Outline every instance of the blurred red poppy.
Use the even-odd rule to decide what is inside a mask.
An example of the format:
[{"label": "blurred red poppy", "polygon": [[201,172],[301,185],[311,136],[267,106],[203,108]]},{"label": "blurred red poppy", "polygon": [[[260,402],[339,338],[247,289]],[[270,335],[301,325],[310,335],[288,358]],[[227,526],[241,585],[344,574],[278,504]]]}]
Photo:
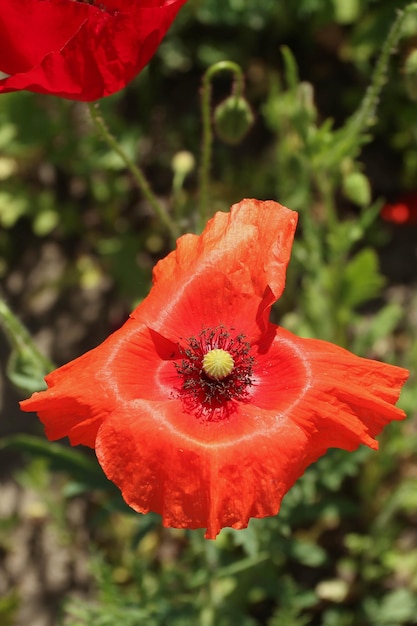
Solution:
[{"label": "blurred red poppy", "polygon": [[217,213],[200,236],[188,234],[178,240],[177,249],[155,266],[153,289],[122,327],[96,348],[47,376],[48,389],[21,403],[24,411],[37,411],[50,440],[68,436],[72,444],[92,446],[105,473],[120,488],[127,503],[138,512],[158,511],[166,526],[185,528],[207,527],[206,537],[214,538],[222,527],[245,528],[250,517],[262,517],[276,514],[285,493],[310,464],[332,447],[354,450],[362,443],[376,449],[378,445],[374,438],[388,422],[406,417],[394,404],[409,373],[405,369],[358,357],[325,341],[300,338],[269,322],[270,307],[282,294],[298,214],[272,201],[243,200],[227,213]]},{"label": "blurred red poppy", "polygon": [[381,211],[381,216],[384,221],[402,225],[408,225],[417,224],[417,191],[411,191],[399,197],[397,201],[385,204]]},{"label": "blurred red poppy", "polygon": [[7,76],[0,79],[0,93],[21,90],[50,94],[81,101],[92,101],[111,94],[126,86],[150,60],[185,0],[2,0],[0,10],[0,72]]}]

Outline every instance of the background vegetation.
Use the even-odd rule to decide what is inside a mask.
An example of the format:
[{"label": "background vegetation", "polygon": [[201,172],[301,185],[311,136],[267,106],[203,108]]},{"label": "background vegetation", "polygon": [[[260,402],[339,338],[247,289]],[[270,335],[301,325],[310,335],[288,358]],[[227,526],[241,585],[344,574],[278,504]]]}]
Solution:
[{"label": "background vegetation", "polygon": [[[417,11],[407,13],[396,41],[387,40],[400,4],[393,0],[252,0],[189,0],[151,64],[127,89],[101,102],[104,118],[128,155],[144,169],[154,190],[183,233],[197,227],[201,135],[200,88],[203,73],[214,63],[229,59],[240,65],[246,77],[246,98],[254,114],[254,124],[238,146],[214,139],[209,211],[224,210],[244,197],[272,198],[300,212],[300,223],[285,295],[275,311],[276,321],[296,333],[331,340],[361,355],[408,367],[413,372],[399,403],[410,415],[406,423],[392,424],[380,438],[380,452],[361,449],[352,454],[333,450],[307,471],[285,499],[278,517],[252,521],[246,531],[223,530],[215,543],[203,540],[203,531],[164,530],[157,515],[140,516],[127,509],[90,454],[46,442],[36,419],[18,413],[17,401],[40,383],[33,377],[40,358],[29,349],[21,328],[12,333],[14,343],[1,345],[5,376],[2,395],[2,502],[0,506],[1,624],[47,625],[201,626],[411,626],[417,623],[417,525],[416,331],[417,303],[416,282],[417,210],[408,198],[408,217],[403,225],[381,219],[382,206],[417,190],[417,76],[410,57],[417,44]],[[25,92],[0,97],[0,273],[2,298],[31,331],[41,352],[58,365],[98,344],[124,321],[131,308],[149,291],[152,264],[172,248],[170,235],[135,185],[131,173],[97,133],[85,105]],[[231,75],[222,71],[213,79],[213,107],[231,94]],[[384,44],[391,54],[388,73],[378,63]],[[31,570],[38,584],[26,581]]]}]

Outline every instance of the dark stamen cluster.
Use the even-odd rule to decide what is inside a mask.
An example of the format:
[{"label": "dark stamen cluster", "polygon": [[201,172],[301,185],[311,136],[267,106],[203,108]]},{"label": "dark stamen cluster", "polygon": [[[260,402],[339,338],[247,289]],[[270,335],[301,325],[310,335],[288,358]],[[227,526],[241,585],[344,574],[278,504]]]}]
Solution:
[{"label": "dark stamen cluster", "polygon": [[[252,384],[252,378],[254,359],[250,354],[251,347],[242,334],[234,336],[223,327],[218,327],[214,329],[203,329],[197,337],[191,337],[186,340],[186,347],[179,346],[179,350],[182,357],[181,363],[174,363],[178,373],[183,379],[181,393],[186,392],[187,396],[193,400],[195,405],[200,404],[206,407],[217,408],[232,400],[244,400],[247,395],[247,387]],[[213,349],[221,349],[229,352],[233,359],[234,365],[233,369],[229,376],[220,380],[214,380],[208,377],[203,370],[202,364],[204,356]]]}]

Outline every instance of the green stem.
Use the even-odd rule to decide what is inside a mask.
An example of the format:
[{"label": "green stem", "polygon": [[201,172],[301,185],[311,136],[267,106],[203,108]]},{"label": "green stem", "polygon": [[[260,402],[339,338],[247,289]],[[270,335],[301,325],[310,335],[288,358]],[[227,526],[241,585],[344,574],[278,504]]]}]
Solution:
[{"label": "green stem", "polygon": [[409,14],[417,10],[417,2],[413,2],[398,12],[397,17],[393,24],[383,45],[373,73],[371,82],[366,92],[358,111],[354,114],[348,123],[352,133],[359,135],[369,126],[373,124],[374,118],[380,95],[387,79],[387,71],[389,59],[399,41],[404,24]]},{"label": "green stem", "polygon": [[215,626],[216,622],[217,609],[214,590],[214,582],[216,578],[216,574],[218,567],[218,551],[216,545],[212,542],[205,540],[205,544],[204,548],[206,565],[205,569],[208,574],[205,591],[206,591],[206,600],[204,609],[201,616],[201,622],[202,626]]},{"label": "green stem", "polygon": [[147,179],[142,171],[130,158],[121,147],[117,140],[109,130],[100,110],[98,102],[87,104],[93,122],[96,128],[109,147],[117,153],[132,175],[139,188],[151,206],[161,222],[168,230],[172,239],[175,240],[179,235],[179,230],[176,224],[171,218],[164,207],[159,201],[153,192]]},{"label": "green stem", "polygon": [[347,121],[344,127],[334,135],[333,147],[326,152],[326,162],[331,163],[336,163],[351,155],[353,150],[358,147],[361,137],[375,121],[375,113],[381,93],[386,81],[388,64],[390,57],[399,41],[404,23],[409,14],[417,10],[417,2],[413,2],[399,12],[385,40],[375,67],[370,84],[358,109]]},{"label": "green stem", "polygon": [[334,184],[331,178],[331,173],[324,170],[324,171],[316,171],[315,181],[323,203],[326,223],[326,230],[331,233],[337,228],[338,220],[337,212],[335,204],[335,195]]},{"label": "green stem", "polygon": [[7,366],[7,374],[11,381],[19,388],[25,391],[25,393],[32,393],[44,388],[44,378],[54,367],[53,363],[40,352],[26,328],[12,312],[5,302],[0,299],[0,327],[2,327],[10,343],[12,350]]},{"label": "green stem", "polygon": [[244,78],[243,73],[239,65],[231,61],[221,61],[208,68],[203,77],[201,97],[202,132],[201,163],[199,173],[199,191],[200,195],[199,210],[200,228],[204,225],[208,216],[210,177],[212,154],[213,134],[211,120],[211,111],[212,79],[218,73],[224,71],[228,71],[232,73],[234,77],[232,92],[236,97],[241,97],[244,90]]},{"label": "green stem", "polygon": [[54,364],[46,357],[42,354],[33,341],[31,336],[27,330],[16,316],[12,312],[4,300],[0,299],[0,322],[13,348],[20,351],[26,350],[31,352],[34,357],[40,363],[46,374],[47,373],[54,369]]}]

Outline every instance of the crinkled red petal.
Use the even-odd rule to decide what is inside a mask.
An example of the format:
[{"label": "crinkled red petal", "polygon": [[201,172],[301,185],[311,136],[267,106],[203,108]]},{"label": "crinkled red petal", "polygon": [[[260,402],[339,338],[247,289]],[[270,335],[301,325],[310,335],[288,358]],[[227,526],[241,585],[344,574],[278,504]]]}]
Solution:
[{"label": "crinkled red petal", "polygon": [[[309,435],[313,444],[319,444],[324,452],[328,447],[337,447],[353,451],[361,442],[373,448],[379,447],[375,438],[390,421],[405,419],[405,413],[395,405],[399,397],[401,389],[410,374],[405,369],[373,360],[362,358],[326,341],[300,338],[281,328],[275,327],[275,336],[268,350],[259,360],[258,373],[262,381],[253,398],[253,403],[262,408],[272,409],[277,406],[277,390],[273,371],[285,382],[289,398],[299,395],[291,413],[291,419]],[[302,377],[295,372],[303,365],[306,381],[302,392],[298,392],[297,383]]]},{"label": "crinkled red petal", "polygon": [[173,0],[162,2],[151,0],[133,3],[126,0],[97,1],[96,6],[71,0],[19,0],[2,0],[0,11],[0,70],[11,76],[0,80],[0,93],[24,89],[40,93],[46,93],[77,100],[92,101],[120,90],[149,62],[179,10],[186,0]]},{"label": "crinkled red petal", "polygon": [[230,213],[218,213],[210,220],[201,236],[188,234],[178,240],[177,249],[158,263],[154,270],[154,285],[149,295],[132,314],[160,334],[174,341],[198,335],[201,330],[222,325],[243,332],[254,343],[266,329],[271,305],[281,296],[285,285],[285,277],[297,221],[297,214],[275,202],[246,199],[231,207]]},{"label": "crinkled red petal", "polygon": [[[118,356],[123,357],[126,340],[130,335],[133,322],[129,320],[122,328],[114,333],[99,346],[47,375],[45,379],[48,386],[46,391],[36,392],[28,399],[20,403],[22,410],[37,412],[41,421],[44,425],[48,439],[54,440],[68,436],[72,445],[83,445],[94,447],[98,429],[101,423],[124,401],[123,390],[121,395],[118,385],[113,382],[113,372],[117,366]],[[142,329],[136,323],[136,330],[139,335]],[[107,368],[110,362],[111,368]]]},{"label": "crinkled red petal", "polygon": [[[119,486],[126,501],[135,510],[145,513],[151,510],[160,513],[166,526],[184,528],[207,528],[206,538],[214,538],[223,527],[245,528],[250,517],[261,517],[277,513],[283,496],[299,475],[298,466],[308,457],[310,463],[314,458],[314,450],[309,450],[307,438],[301,429],[288,420],[275,421],[275,413],[258,409],[250,404],[241,406],[229,422],[199,422],[190,415],[184,415],[180,402],[148,402],[139,400],[105,421],[99,431],[96,446],[97,457],[107,476]],[[185,430],[186,417],[192,425]],[[195,431],[200,431],[200,438],[195,437]],[[273,424],[273,434],[268,423]],[[186,431],[194,431],[194,437]]]}]

